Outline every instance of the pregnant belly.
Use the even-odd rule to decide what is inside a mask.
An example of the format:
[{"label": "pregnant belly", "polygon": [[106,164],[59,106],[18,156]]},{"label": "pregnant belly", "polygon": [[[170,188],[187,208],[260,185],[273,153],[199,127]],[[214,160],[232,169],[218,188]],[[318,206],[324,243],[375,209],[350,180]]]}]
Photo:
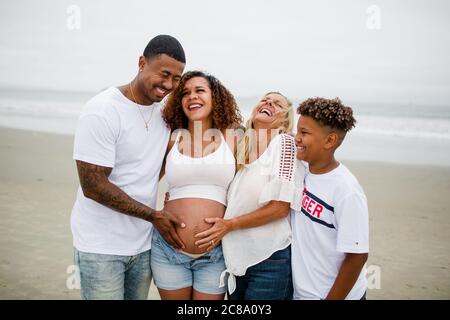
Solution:
[{"label": "pregnant belly", "polygon": [[213,224],[206,223],[204,218],[212,218],[216,217],[223,218],[225,211],[225,206],[217,201],[197,198],[186,198],[182,199],[170,200],[165,206],[165,209],[180,219],[185,223],[186,227],[184,228],[177,227],[177,232],[180,237],[186,246],[184,251],[196,254],[205,252],[206,248],[199,249],[194,242],[200,239],[194,237],[194,235],[210,228]]}]

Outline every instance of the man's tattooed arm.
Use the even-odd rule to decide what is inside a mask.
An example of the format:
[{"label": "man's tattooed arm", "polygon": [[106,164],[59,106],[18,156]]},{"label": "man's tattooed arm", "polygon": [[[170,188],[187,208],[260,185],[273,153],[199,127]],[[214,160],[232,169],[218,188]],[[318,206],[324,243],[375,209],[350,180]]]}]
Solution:
[{"label": "man's tattooed arm", "polygon": [[112,168],[100,166],[76,160],[81,189],[86,197],[99,203],[109,208],[131,216],[143,219],[153,223],[155,210],[137,201],[130,197],[118,187],[109,181],[108,178],[112,170]]},{"label": "man's tattooed arm", "polygon": [[133,199],[118,187],[109,181],[108,178],[113,168],[100,166],[77,160],[76,162],[80,183],[83,193],[86,197],[114,210],[127,215],[143,219],[152,223],[162,235],[166,241],[176,248],[183,248],[184,245],[175,230],[175,224],[184,227],[184,225],[178,218],[163,210],[157,211]]}]

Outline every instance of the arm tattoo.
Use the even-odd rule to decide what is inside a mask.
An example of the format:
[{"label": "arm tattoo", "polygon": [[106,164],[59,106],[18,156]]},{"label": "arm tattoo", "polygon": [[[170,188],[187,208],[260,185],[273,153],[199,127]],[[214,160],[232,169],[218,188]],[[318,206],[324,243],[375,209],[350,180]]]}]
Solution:
[{"label": "arm tattoo", "polygon": [[76,160],[76,163],[81,187],[85,196],[109,208],[127,215],[139,218],[152,222],[154,210],[143,204],[133,199],[118,187],[109,181],[108,178],[112,170],[112,168],[100,166]]}]

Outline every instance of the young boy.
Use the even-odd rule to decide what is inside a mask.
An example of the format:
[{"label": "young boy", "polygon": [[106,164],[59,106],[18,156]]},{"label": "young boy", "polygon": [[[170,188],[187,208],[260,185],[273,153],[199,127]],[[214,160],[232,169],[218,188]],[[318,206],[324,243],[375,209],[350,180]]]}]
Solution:
[{"label": "young boy", "polygon": [[343,105],[339,99],[310,98],[300,104],[296,112],[300,114],[298,122],[296,139],[297,152],[296,157],[306,165],[302,203],[300,212],[295,210],[291,213],[293,235],[292,244],[292,267],[294,287],[294,299],[365,299],[367,284],[365,263],[368,257],[368,209],[365,194],[357,180],[349,170],[335,159],[334,154],[343,141],[347,132],[355,125],[352,109]]}]

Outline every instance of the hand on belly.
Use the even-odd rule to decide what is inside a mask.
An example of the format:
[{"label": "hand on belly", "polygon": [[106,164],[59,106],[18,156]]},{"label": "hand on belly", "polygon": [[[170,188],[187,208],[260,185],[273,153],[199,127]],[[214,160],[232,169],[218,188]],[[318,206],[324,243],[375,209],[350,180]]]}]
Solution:
[{"label": "hand on belly", "polygon": [[187,222],[185,228],[177,228],[177,232],[180,237],[184,243],[186,247],[185,247],[184,251],[191,253],[202,253],[206,251],[206,248],[199,248],[194,244],[198,239],[194,238],[194,234],[195,235],[210,228],[212,225],[204,222],[203,218],[202,221],[192,221],[191,223]]},{"label": "hand on belly", "polygon": [[223,218],[225,211],[225,206],[217,202],[212,200],[193,198],[187,199],[178,199],[167,202],[165,209],[169,211],[181,219],[186,224],[185,228],[181,228],[177,227],[177,232],[181,239],[185,245],[184,251],[197,254],[205,252],[207,248],[199,248],[194,244],[198,239],[193,236],[212,227],[212,224],[206,223],[204,219],[209,218],[218,217]]}]

